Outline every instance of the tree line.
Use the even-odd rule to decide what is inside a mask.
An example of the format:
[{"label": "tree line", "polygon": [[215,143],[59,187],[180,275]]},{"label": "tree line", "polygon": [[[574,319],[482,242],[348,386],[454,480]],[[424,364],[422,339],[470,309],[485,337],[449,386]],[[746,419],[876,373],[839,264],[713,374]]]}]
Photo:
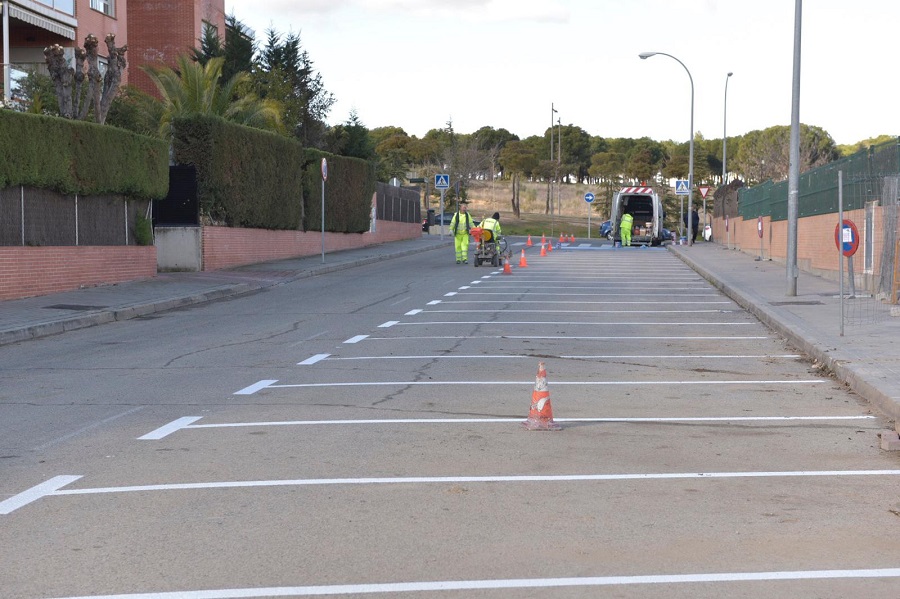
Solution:
[{"label": "tree line", "polygon": [[[507,130],[486,126],[470,134],[456,133],[452,121],[418,138],[395,126],[368,129],[354,111],[344,123],[328,126],[327,119],[335,100],[302,43],[299,33],[280,34],[274,29],[267,30],[262,41],[233,15],[227,17],[224,38],[215,27],[206,26],[197,46],[177,59],[175,67],[143,67],[162,95],[161,101],[127,85],[120,88],[109,108],[106,123],[144,134],[166,136],[171,118],[193,114],[213,114],[246,125],[271,130],[300,141],[304,146],[375,162],[380,181],[449,172],[453,181],[506,179],[512,181],[512,211],[518,215],[518,188],[522,180],[568,184],[578,182],[607,187],[608,192],[624,184],[689,178],[689,143],[641,138],[606,138],[591,134],[575,124],[563,125],[523,139]],[[775,126],[728,138],[727,180],[740,179],[749,185],[788,178],[790,127]],[[840,148],[823,128],[801,124],[800,141],[801,172],[892,137],[882,136]],[[694,138],[694,184],[722,184],[722,139],[705,139],[699,131]],[[58,115],[54,81],[32,72],[25,80],[21,90],[27,101],[20,105],[31,111]],[[449,190],[448,201],[454,200],[455,190]],[[550,210],[549,184],[546,210]],[[555,147],[551,159],[551,138]],[[465,183],[459,193],[465,196]]]}]

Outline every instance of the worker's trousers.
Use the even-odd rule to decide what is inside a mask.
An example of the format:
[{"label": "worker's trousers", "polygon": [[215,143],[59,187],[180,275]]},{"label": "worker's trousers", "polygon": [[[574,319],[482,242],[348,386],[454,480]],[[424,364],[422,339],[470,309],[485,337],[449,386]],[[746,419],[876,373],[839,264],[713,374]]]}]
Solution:
[{"label": "worker's trousers", "polygon": [[632,233],[631,229],[622,229],[621,232],[622,246],[631,246],[631,239]]},{"label": "worker's trousers", "polygon": [[458,234],[454,236],[456,256],[457,263],[462,262],[467,262],[469,246],[469,235],[464,233],[465,234]]}]

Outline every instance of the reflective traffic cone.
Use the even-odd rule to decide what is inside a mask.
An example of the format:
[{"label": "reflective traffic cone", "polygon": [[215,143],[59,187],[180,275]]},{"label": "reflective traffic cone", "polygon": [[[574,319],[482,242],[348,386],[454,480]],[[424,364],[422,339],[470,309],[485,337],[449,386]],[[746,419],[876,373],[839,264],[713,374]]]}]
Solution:
[{"label": "reflective traffic cone", "polygon": [[575,243],[576,240],[574,235],[571,235],[570,238],[570,243]]},{"label": "reflective traffic cone", "polygon": [[521,252],[521,256],[519,266],[521,268],[528,267],[525,255],[525,251],[524,248]]},{"label": "reflective traffic cone", "polygon": [[544,243],[541,244],[540,256],[543,257],[547,255],[546,252],[546,247]]},{"label": "reflective traffic cone", "polygon": [[533,241],[532,243],[531,235],[529,234],[527,239],[526,246],[530,247],[533,246]]},{"label": "reflective traffic cone", "polygon": [[546,243],[546,239],[544,235],[545,234],[542,234],[541,243],[544,244]]},{"label": "reflective traffic cone", "polygon": [[564,236],[561,232],[559,239],[559,243],[563,243],[564,241]]},{"label": "reflective traffic cone", "polygon": [[538,369],[533,392],[531,406],[527,420],[522,423],[526,430],[548,430],[553,431],[560,430],[561,426],[553,421],[552,406],[550,401],[546,370],[544,362],[539,362]]},{"label": "reflective traffic cone", "polygon": [[508,274],[506,275],[512,274],[510,264],[508,260],[504,260],[504,267],[502,273],[503,274]]},{"label": "reflective traffic cone", "polygon": [[553,245],[552,243],[548,243],[547,251],[550,252],[553,250]]}]

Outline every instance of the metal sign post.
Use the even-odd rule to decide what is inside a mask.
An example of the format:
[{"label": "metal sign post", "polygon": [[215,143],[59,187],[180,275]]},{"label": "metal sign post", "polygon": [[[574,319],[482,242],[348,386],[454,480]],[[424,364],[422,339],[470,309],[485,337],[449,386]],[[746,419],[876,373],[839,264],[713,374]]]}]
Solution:
[{"label": "metal sign post", "polygon": [[587,204],[588,210],[588,222],[587,220],[588,228],[588,239],[592,238],[591,237],[591,205],[595,198],[594,193],[588,192],[584,195],[584,199]]},{"label": "metal sign post", "polygon": [[322,263],[325,263],[325,183],[327,179],[327,160],[323,156],[321,164],[322,183],[321,206],[321,225]]},{"label": "metal sign post", "polygon": [[435,188],[440,190],[440,223],[441,231],[440,238],[443,239],[444,218],[445,194],[446,190],[450,188],[450,176],[447,174],[435,174],[434,177]]}]

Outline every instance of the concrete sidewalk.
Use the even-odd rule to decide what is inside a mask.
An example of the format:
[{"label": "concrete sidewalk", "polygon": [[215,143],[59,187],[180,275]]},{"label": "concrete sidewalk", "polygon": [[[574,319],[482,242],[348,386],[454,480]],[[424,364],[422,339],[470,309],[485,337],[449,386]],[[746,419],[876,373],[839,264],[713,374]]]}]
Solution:
[{"label": "concrete sidewalk", "polygon": [[692,246],[669,246],[670,251],[719,289],[853,390],[889,419],[900,420],[900,317],[890,315],[898,312],[897,308],[870,298],[856,300],[845,298],[845,314],[857,308],[851,302],[866,302],[872,313],[844,325],[844,336],[840,335],[842,314],[839,283],[801,272],[797,282],[797,296],[788,296],[788,283],[785,264],[768,261],[757,261],[753,256],[713,243],[696,243]]},{"label": "concrete sidewalk", "polygon": [[[852,389],[890,419],[900,420],[900,317],[890,317],[891,307],[879,303],[880,315],[871,322],[853,323],[840,336],[841,314],[839,284],[802,272],[798,280],[797,297],[788,297],[785,265],[755,260],[753,256],[724,248],[720,244],[699,242],[691,246],[668,246],[670,251],[731,298]],[[450,236],[425,235],[417,239],[326,254],[324,264],[320,255],[269,262],[223,271],[192,273],[165,273],[147,280],[83,289],[40,297],[0,302],[0,345],[12,343],[184,306],[252,293],[265,288],[316,275],[439,248],[452,247]]]},{"label": "concrete sidewalk", "polygon": [[438,248],[452,247],[452,238],[424,235],[416,239],[389,243],[357,249],[326,253],[324,264],[321,254],[251,265],[228,270],[204,272],[162,273],[153,278],[112,285],[93,287],[25,299],[0,301],[0,345],[41,337],[185,306],[253,293],[265,288],[308,277]]}]

